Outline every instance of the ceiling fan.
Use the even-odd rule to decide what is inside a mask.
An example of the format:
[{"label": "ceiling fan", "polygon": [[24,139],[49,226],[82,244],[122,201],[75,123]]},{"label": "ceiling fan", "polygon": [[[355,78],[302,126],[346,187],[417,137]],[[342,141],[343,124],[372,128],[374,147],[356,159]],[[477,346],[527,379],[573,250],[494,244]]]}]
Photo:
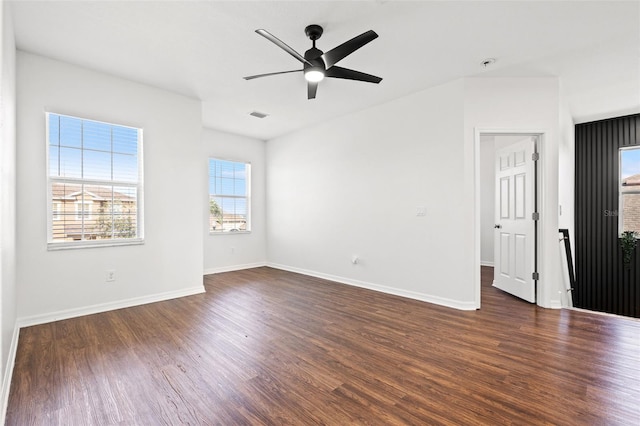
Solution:
[{"label": "ceiling fan", "polygon": [[269,40],[298,60],[303,64],[303,69],[262,74],[244,77],[247,80],[274,75],[298,72],[303,72],[307,83],[308,99],[315,99],[318,83],[326,77],[348,79],[379,84],[383,78],[334,65],[339,61],[378,37],[377,33],[371,30],[365,32],[326,52],[316,48],[316,42],[323,33],[323,28],[316,24],[305,27],[305,33],[312,42],[312,48],[306,51],[303,56],[279,39],[264,29],[259,29],[255,32]]}]

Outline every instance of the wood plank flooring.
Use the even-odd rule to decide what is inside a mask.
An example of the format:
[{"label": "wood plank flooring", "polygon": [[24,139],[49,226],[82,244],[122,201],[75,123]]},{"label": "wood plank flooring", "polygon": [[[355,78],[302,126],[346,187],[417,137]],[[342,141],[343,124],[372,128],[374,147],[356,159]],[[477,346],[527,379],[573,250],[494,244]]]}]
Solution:
[{"label": "wood plank flooring", "polygon": [[355,424],[390,425],[477,424],[640,425],[640,321],[565,310],[545,310],[512,297],[490,286],[492,269],[483,267],[482,309],[469,313],[268,268],[256,269],[205,276],[206,294],[26,328],[21,331],[7,414],[7,425],[286,425],[348,425]]}]

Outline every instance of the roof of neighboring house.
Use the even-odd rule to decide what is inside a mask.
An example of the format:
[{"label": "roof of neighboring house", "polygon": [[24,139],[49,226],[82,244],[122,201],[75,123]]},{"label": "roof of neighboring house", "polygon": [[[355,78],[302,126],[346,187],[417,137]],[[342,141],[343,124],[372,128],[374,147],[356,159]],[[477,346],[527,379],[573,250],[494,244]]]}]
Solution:
[{"label": "roof of neighboring house", "polygon": [[[74,201],[81,197],[83,190],[82,185],[78,184],[60,183],[53,183],[52,187],[53,197],[54,200],[69,200]],[[84,185],[84,190],[85,198],[88,196],[91,200],[98,201],[109,201],[112,197],[112,186]],[[125,202],[132,202],[136,200],[136,198],[118,191],[113,190],[113,196],[114,200]]]},{"label": "roof of neighboring house", "polygon": [[622,183],[623,186],[633,186],[640,185],[640,174],[637,174],[630,176],[623,180]]}]

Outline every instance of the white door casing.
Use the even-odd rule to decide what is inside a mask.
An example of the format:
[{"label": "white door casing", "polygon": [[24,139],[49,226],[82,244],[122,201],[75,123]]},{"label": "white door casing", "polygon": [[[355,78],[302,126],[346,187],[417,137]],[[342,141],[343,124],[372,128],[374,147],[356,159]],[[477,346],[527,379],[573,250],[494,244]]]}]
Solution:
[{"label": "white door casing", "polygon": [[533,278],[535,251],[535,224],[533,219],[535,196],[535,163],[533,156],[535,149],[535,137],[531,136],[496,151],[495,156],[495,210],[494,247],[494,279],[493,286],[532,303],[536,302],[535,283]]}]

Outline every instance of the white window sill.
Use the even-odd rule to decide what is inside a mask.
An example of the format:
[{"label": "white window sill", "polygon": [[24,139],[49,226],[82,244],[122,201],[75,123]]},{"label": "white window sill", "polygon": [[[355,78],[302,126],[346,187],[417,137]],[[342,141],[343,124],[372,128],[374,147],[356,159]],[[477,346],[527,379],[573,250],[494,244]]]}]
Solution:
[{"label": "white window sill", "polygon": [[110,247],[119,246],[140,245],[144,244],[144,239],[140,238],[134,239],[118,240],[94,241],[96,240],[67,242],[47,242],[47,250],[50,251],[76,249],[87,248]]}]

